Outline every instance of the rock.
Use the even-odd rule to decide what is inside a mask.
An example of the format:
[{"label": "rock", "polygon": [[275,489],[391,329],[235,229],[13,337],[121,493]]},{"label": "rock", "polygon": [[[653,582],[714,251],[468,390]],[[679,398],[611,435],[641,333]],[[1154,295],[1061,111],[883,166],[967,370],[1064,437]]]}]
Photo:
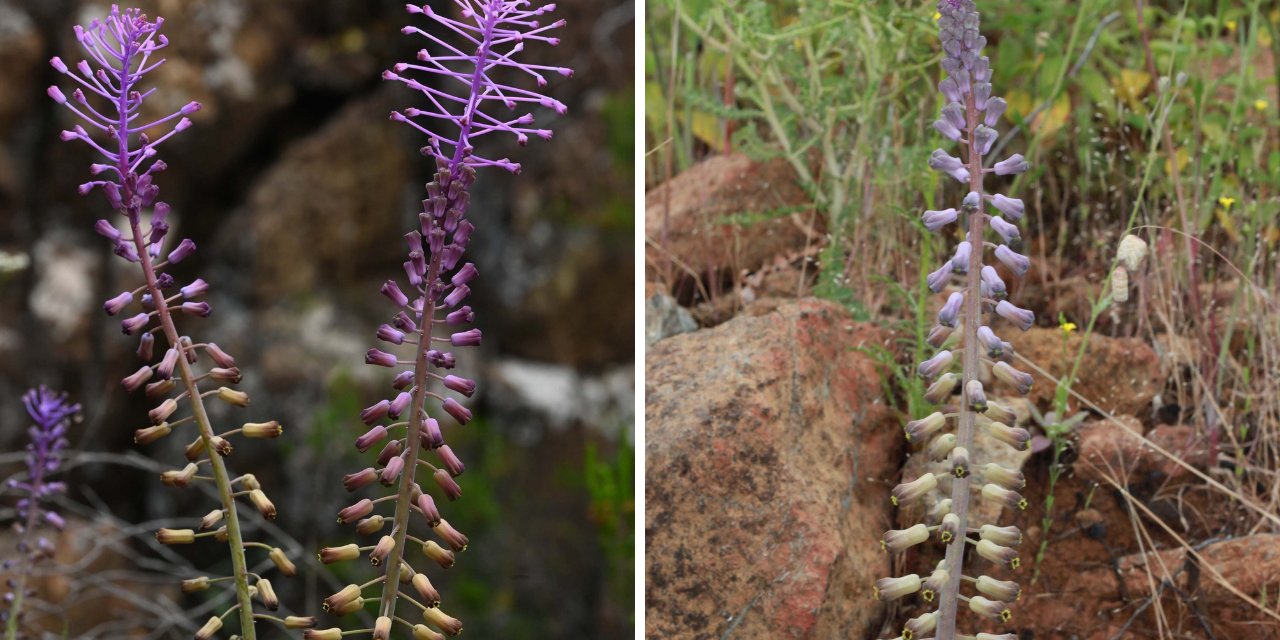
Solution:
[{"label": "rock", "polygon": [[[1115,338],[1094,333],[1089,339],[1089,343],[1072,389],[1094,403],[1103,410],[1116,415],[1143,415],[1150,412],[1151,401],[1161,389],[1163,380],[1155,351],[1143,340],[1136,338]],[[1035,327],[1021,334],[1006,323],[994,327],[1000,337],[1011,342],[1017,352],[1058,378],[1062,378],[1070,372],[1082,339],[1080,331],[1065,336],[1061,329]],[[1056,387],[1053,382],[1029,370],[1035,379],[1029,398],[1043,409],[1051,405]]]},{"label": "rock", "polygon": [[716,328],[670,337],[651,346],[646,362],[646,440],[647,637],[718,638],[786,637],[791,638],[865,637],[881,611],[868,604],[871,583],[890,570],[875,541],[890,524],[888,489],[896,480],[896,459],[903,439],[881,395],[876,361],[854,349],[860,345],[885,346],[888,336],[871,327],[854,323],[843,309],[832,303],[807,298],[736,318]]},{"label": "rock", "polygon": [[[1155,552],[1131,554],[1120,559],[1118,571],[1128,594],[1144,594],[1150,591],[1148,571],[1156,582],[1167,579],[1193,596],[1198,596],[1211,601],[1230,601],[1238,598],[1212,574],[1215,570],[1230,586],[1251,597],[1258,597],[1274,589],[1276,576],[1280,574],[1280,534],[1266,534],[1260,533],[1215,543],[1198,550],[1200,558],[1198,563],[1184,547]],[[1194,564],[1199,564],[1199,568],[1190,568]]]},{"label": "rock", "polygon": [[1150,476],[1156,480],[1179,480],[1191,474],[1186,468],[1153,448],[1152,443],[1197,469],[1206,469],[1209,464],[1209,449],[1205,438],[1195,433],[1194,427],[1185,426],[1159,425],[1143,437],[1141,423],[1135,418],[1128,416],[1118,416],[1117,421],[1099,420],[1084,423],[1077,430],[1079,441],[1079,457],[1074,469],[1084,478],[1101,481],[1108,477],[1118,480],[1144,479]]},{"label": "rock", "polygon": [[9,139],[9,129],[22,111],[35,99],[46,99],[43,90],[36,91],[33,83],[37,80],[39,67],[44,64],[44,40],[30,16],[6,0],[0,0],[0,87],[5,88],[0,93],[0,139]]},{"label": "rock", "polygon": [[648,298],[645,309],[646,333],[646,347],[664,338],[697,330],[698,326],[690,313],[684,308],[679,306],[675,299],[663,294],[656,294]]},{"label": "rock", "polygon": [[[282,293],[308,291],[320,286],[339,289],[357,282],[364,271],[376,266],[389,277],[396,274],[407,250],[397,239],[413,227],[398,190],[377,187],[408,182],[410,163],[394,127],[386,126],[379,115],[392,109],[386,90],[372,97],[355,101],[321,129],[292,145],[252,190],[246,211],[241,212],[229,229],[248,227],[247,235],[252,238],[256,292],[266,299]],[[351,153],[358,149],[382,149],[382,153]]]},{"label": "rock", "polygon": [[706,279],[708,270],[719,274],[743,270],[754,271],[781,254],[803,251],[807,245],[817,244],[826,226],[821,218],[809,212],[807,195],[798,183],[791,168],[781,159],[758,163],[741,154],[709,158],[649,191],[646,196],[647,279],[657,280],[667,272],[688,284],[672,289],[682,299],[695,293],[692,279]]}]

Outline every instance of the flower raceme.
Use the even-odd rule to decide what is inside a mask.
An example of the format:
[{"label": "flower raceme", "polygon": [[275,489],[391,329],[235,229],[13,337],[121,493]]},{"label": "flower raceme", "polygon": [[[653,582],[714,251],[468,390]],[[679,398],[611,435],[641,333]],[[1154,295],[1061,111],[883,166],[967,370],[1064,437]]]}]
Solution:
[{"label": "flower raceme", "polygon": [[[155,406],[149,413],[150,425],[135,430],[135,443],[147,445],[186,429],[186,466],[162,475],[164,484],[181,489],[196,481],[213,481],[219,494],[220,507],[201,521],[202,531],[161,529],[156,538],[165,544],[187,544],[210,538],[226,543],[231,558],[237,603],[226,615],[212,618],[196,636],[212,638],[232,611],[239,610],[238,635],[247,640],[256,638],[254,618],[269,619],[291,629],[314,624],[314,619],[254,614],[253,594],[270,610],[279,606],[268,580],[248,573],[245,547],[264,548],[281,573],[292,575],[296,568],[279,548],[244,541],[236,498],[243,498],[269,520],[277,511],[252,474],[231,477],[224,459],[232,453],[232,438],[275,438],[283,432],[278,422],[250,423],[216,434],[203,402],[209,397],[237,408],[249,405],[249,395],[232,388],[242,377],[235,358],[213,343],[200,343],[178,332],[178,317],[210,317],[213,308],[203,298],[211,286],[202,277],[182,284],[163,269],[187,260],[197,249],[191,238],[170,244],[170,206],[159,199],[159,187],[153,179],[167,167],[158,157],[158,146],[192,126],[188,117],[201,109],[194,101],[165,116],[151,119],[143,102],[157,91],[142,84],[165,60],[158,55],[169,43],[160,31],[164,19],[151,20],[139,10],[113,7],[105,18],[74,29],[86,58],[72,65],[55,56],[50,64],[74,85],[69,94],[56,85],[48,89],[49,96],[76,116],[80,123],[61,133],[61,140],[85,144],[105,161],[89,166],[95,179],[80,186],[81,195],[100,189],[125,225],[106,219],[98,220],[94,229],[109,242],[116,256],[137,266],[140,283],[104,302],[104,313],[121,318],[122,333],[137,337],[140,367],[121,382],[129,393],[142,389]],[[199,587],[217,583],[196,578],[183,584]],[[196,474],[199,465],[208,463],[211,479]],[[202,390],[199,383],[208,381],[212,389]]]},{"label": "flower raceme", "polygon": [[[360,611],[367,602],[378,602],[377,625],[368,631],[374,638],[388,637],[394,624],[403,625],[416,640],[460,634],[463,622],[443,612],[441,596],[425,570],[411,568],[406,549],[410,541],[443,570],[452,566],[469,539],[441,517],[438,501],[456,501],[463,493],[457,479],[466,470],[463,462],[448,445],[439,419],[445,414],[460,426],[472,421],[474,412],[463,403],[476,392],[476,382],[451,372],[457,363],[453,350],[482,345],[483,333],[473,326],[477,315],[466,302],[479,269],[462,259],[476,227],[466,218],[478,169],[496,167],[518,174],[521,165],[507,158],[495,159],[476,154],[474,140],[490,133],[507,134],[523,147],[531,137],[551,139],[551,130],[535,127],[531,108],[540,107],[564,114],[565,105],[536,90],[500,82],[495,75],[504,72],[531,77],[538,89],[546,85],[548,75],[572,76],[570,69],[523,63],[517,57],[529,44],[559,44],[550,33],[565,21],[544,21],[555,5],[535,6],[526,0],[454,0],[448,15],[428,5],[406,5],[409,13],[426,19],[422,26],[406,26],[401,32],[427,40],[414,62],[399,63],[383,74],[384,79],[401,82],[420,93],[426,104],[392,112],[391,119],[411,126],[427,138],[421,153],[434,160],[435,174],[427,186],[417,227],[403,236],[408,251],[403,280],[388,280],[379,291],[395,306],[394,316],[374,333],[383,344],[366,352],[366,364],[398,370],[391,383],[393,394],[360,412],[367,430],[354,441],[359,452],[378,450],[377,465],[344,476],[344,487],[353,492],[378,484],[396,488],[396,493],[376,500],[360,499],[337,514],[339,523],[354,523],[359,536],[379,536],[373,546],[348,545],[323,549],[319,558],[326,563],[354,560],[366,554],[371,564],[382,569],[382,576],[363,586],[350,585],[324,601],[324,610],[339,616]],[[413,624],[395,614],[398,599],[412,599],[425,624]],[[308,631],[307,638],[339,638],[343,632],[335,628]],[[411,528],[430,528],[432,540],[413,537]],[[364,599],[366,589],[381,584],[378,599]],[[431,474],[427,489],[417,481],[420,468]],[[382,506],[395,507],[392,513],[374,513]]]},{"label": "flower raceme", "polygon": [[18,492],[20,496],[15,505],[16,519],[12,526],[17,537],[17,559],[2,566],[10,576],[7,584],[9,590],[5,596],[6,607],[0,614],[0,619],[6,630],[6,640],[21,637],[21,627],[24,605],[33,592],[29,592],[28,584],[39,564],[51,559],[54,549],[53,543],[37,533],[42,526],[60,530],[66,525],[64,519],[46,504],[52,497],[65,491],[64,483],[50,479],[61,469],[62,451],[67,445],[66,435],[71,421],[79,413],[80,405],[69,403],[66,394],[53,392],[42,386],[29,390],[22,398],[33,424],[28,430],[30,441],[25,449],[26,477],[8,480],[6,488]]},{"label": "flower raceme", "polygon": [[[1008,509],[1025,509],[1023,473],[988,461],[970,459],[976,428],[982,427],[999,442],[1025,451],[1030,434],[1015,425],[1013,413],[987,396],[997,381],[1024,395],[1029,392],[1033,379],[1008,363],[1014,348],[983,320],[999,318],[1025,331],[1034,324],[1034,314],[1011,303],[1004,278],[995,266],[985,264],[986,247],[993,246],[994,261],[1018,278],[1028,271],[1031,261],[1019,252],[1023,240],[1015,223],[1025,216],[1024,202],[1004,194],[986,195],[983,182],[986,175],[1007,176],[1027,171],[1027,160],[1016,154],[985,169],[984,158],[999,135],[995,128],[1007,105],[1002,98],[992,96],[990,60],[982,54],[987,40],[979,33],[980,15],[973,0],[940,0],[937,6],[944,78],[939,85],[944,104],[934,127],[948,141],[960,143],[960,158],[938,148],[927,160],[930,167],[962,183],[965,194],[958,208],[924,211],[922,221],[927,231],[938,232],[959,221],[967,231],[951,258],[927,276],[927,286],[935,293],[944,293],[956,282],[938,316],[938,325],[929,333],[929,343],[940,351],[919,365],[917,373],[933,381],[924,395],[930,403],[955,406],[907,423],[903,431],[910,444],[922,443],[939,468],[894,488],[890,499],[895,506],[918,499],[939,488],[938,478],[950,478],[950,495],[927,515],[935,524],[921,523],[885,533],[881,543],[886,551],[900,552],[927,541],[932,532],[947,546],[945,558],[923,582],[916,575],[879,580],[874,593],[879,600],[916,594],[937,608],[906,622],[900,640],[976,638],[999,640],[1012,636],[979,633],[975,636],[957,635],[957,610],[964,602],[971,612],[998,624],[1007,623],[1012,613],[1009,605],[1021,595],[1017,583],[985,575],[970,577],[963,562],[967,546],[972,546],[977,557],[1004,570],[1017,569],[1021,562],[1016,549],[1023,537],[1016,527],[974,521],[970,505],[974,495]],[[992,231],[997,244],[987,242],[987,230]]]}]

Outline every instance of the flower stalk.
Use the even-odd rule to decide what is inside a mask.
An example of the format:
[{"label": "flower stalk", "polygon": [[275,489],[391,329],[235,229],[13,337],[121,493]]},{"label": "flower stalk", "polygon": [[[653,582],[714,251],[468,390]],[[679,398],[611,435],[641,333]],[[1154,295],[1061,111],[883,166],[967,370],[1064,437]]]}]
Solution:
[{"label": "flower stalk", "polygon": [[[433,159],[437,170],[427,188],[418,228],[403,236],[410,252],[404,266],[408,287],[389,279],[380,290],[397,308],[395,316],[374,333],[385,345],[366,352],[366,364],[400,370],[391,382],[395,397],[378,401],[359,413],[368,430],[354,442],[360,452],[379,449],[377,466],[345,475],[343,482],[349,493],[379,484],[397,487],[393,496],[359,500],[338,513],[339,523],[355,523],[357,535],[378,536],[377,544],[362,546],[352,544],[320,550],[322,563],[349,561],[365,555],[383,575],[363,585],[350,585],[323,601],[324,610],[340,616],[361,610],[367,602],[364,590],[379,586],[377,624],[371,629],[352,633],[387,639],[396,623],[417,639],[436,639],[462,632],[462,622],[440,610],[441,597],[425,573],[412,569],[405,553],[410,541],[444,570],[468,547],[468,538],[442,519],[434,496],[418,483],[419,467],[430,472],[435,494],[450,502],[463,495],[457,480],[466,467],[448,445],[437,416],[464,426],[474,415],[459,399],[473,396],[476,382],[450,373],[457,363],[453,352],[444,349],[479,346],[483,338],[480,328],[462,329],[475,322],[475,313],[465,303],[478,272],[473,264],[461,261],[476,226],[465,218],[478,168],[496,167],[518,174],[521,165],[508,159],[491,159],[476,155],[472,140],[491,133],[511,134],[522,147],[532,135],[549,140],[552,131],[532,128],[533,115],[527,111],[509,119],[487,111],[495,101],[510,111],[536,105],[564,113],[565,105],[535,91],[497,83],[491,75],[503,69],[533,76],[539,87],[546,86],[545,71],[570,76],[569,69],[520,63],[515,56],[531,42],[559,43],[546,33],[565,24],[563,20],[542,24],[542,17],[555,5],[533,6],[526,0],[453,0],[461,20],[436,12],[428,5],[407,5],[408,13],[427,17],[447,39],[412,25],[401,32],[423,36],[442,53],[420,50],[415,63],[398,63],[382,77],[401,82],[425,95],[429,106],[392,112],[391,119],[411,126],[428,138],[422,154]],[[426,624],[415,624],[397,614],[397,603],[404,598],[415,606]],[[411,72],[432,77],[466,92],[449,93],[409,76]],[[413,536],[419,513],[438,541]],[[345,633],[335,628],[308,632],[307,638],[335,638]],[[390,519],[374,511],[390,500],[396,505]],[[412,346],[412,359],[403,359],[393,351]],[[445,327],[458,327],[448,336],[434,334]],[[424,458],[433,451],[438,465]],[[418,599],[401,590],[412,588]]]},{"label": "flower stalk", "polygon": [[[296,569],[280,549],[245,541],[236,497],[245,497],[269,520],[277,513],[254,476],[247,474],[233,478],[224,459],[232,453],[231,437],[274,438],[283,432],[277,422],[250,423],[217,436],[204,401],[212,397],[238,408],[249,405],[249,395],[230,387],[242,378],[233,357],[213,343],[197,343],[179,332],[175,312],[207,318],[213,310],[207,302],[197,300],[207,294],[210,284],[201,278],[182,286],[162,268],[184,261],[197,250],[194,241],[182,238],[166,255],[163,250],[170,230],[170,205],[157,200],[160,191],[153,178],[168,166],[158,158],[157,146],[192,126],[187,116],[200,111],[200,104],[192,101],[169,115],[142,125],[145,99],[156,90],[143,90],[141,80],[165,61],[151,58],[169,43],[159,31],[164,19],[149,20],[139,9],[121,9],[113,4],[108,17],[74,29],[87,58],[72,68],[55,56],[50,65],[79,85],[69,96],[56,86],[49,87],[48,96],[68,109],[84,123],[61,133],[62,140],[82,142],[106,158],[107,163],[91,165],[91,174],[105,178],[80,185],[82,196],[101,188],[111,207],[128,221],[124,232],[109,220],[99,220],[94,229],[112,244],[115,255],[140,268],[143,284],[109,299],[103,306],[107,315],[125,315],[121,325],[124,334],[140,336],[137,354],[144,365],[121,382],[131,393],[145,386],[147,398],[159,404],[148,413],[152,424],[134,431],[136,444],[152,444],[191,423],[198,433],[185,452],[189,463],[184,469],[162,474],[162,483],[177,488],[188,487],[193,480],[210,480],[215,484],[220,506],[200,521],[202,530],[221,523],[220,529],[197,534],[194,529],[162,529],[155,535],[162,544],[190,544],[209,538],[227,545],[233,576],[208,580],[183,581],[184,588],[202,590],[228,579],[234,586],[236,604],[220,616],[212,617],[196,635],[212,639],[234,612],[239,617],[238,635],[245,640],[256,640],[253,595],[258,595],[269,609],[278,606],[270,582],[247,571],[246,547],[259,546],[270,548],[270,557],[283,574],[292,575]],[[212,391],[201,392],[202,379],[223,385]],[[199,467],[207,461],[211,476],[196,475]],[[194,368],[204,360],[208,368],[202,373]],[[144,229],[143,211],[152,211]],[[94,138],[100,135],[108,139],[104,146]],[[156,336],[163,336],[165,344],[158,346]],[[175,417],[186,408],[189,416]]]},{"label": "flower stalk", "polygon": [[[927,635],[946,640],[969,636],[957,635],[957,616],[962,603],[979,616],[1006,624],[1011,617],[1009,603],[1021,594],[1016,582],[966,575],[965,552],[970,544],[978,557],[1003,568],[1014,570],[1021,564],[1015,548],[1023,537],[1017,528],[973,521],[972,495],[979,491],[983,499],[1013,509],[1026,509],[1026,501],[1018,492],[1025,483],[1021,472],[971,458],[978,427],[986,428],[996,440],[1025,451],[1030,435],[1013,424],[1012,414],[989,398],[984,384],[1005,383],[1022,395],[1030,391],[1031,377],[1009,366],[1013,348],[983,322],[997,316],[1026,331],[1034,322],[1034,314],[1007,301],[1008,292],[999,270],[984,261],[989,247],[998,263],[1018,278],[1026,273],[1030,259],[1014,251],[1021,246],[1021,235],[1014,224],[987,212],[988,206],[1016,223],[1024,214],[1023,201],[998,193],[988,196],[983,185],[986,174],[1013,175],[1027,171],[1027,162],[1018,154],[985,168],[983,160],[998,136],[996,126],[1005,109],[1005,100],[992,96],[990,60],[981,54],[986,42],[979,29],[981,19],[973,0],[939,0],[938,13],[945,77],[938,86],[946,102],[934,127],[944,137],[961,144],[963,160],[937,148],[928,164],[964,185],[967,190],[958,210],[926,211],[921,220],[929,232],[938,231],[958,221],[967,229],[952,258],[926,278],[933,293],[943,293],[956,275],[964,277],[960,290],[951,292],[930,335],[930,344],[942,350],[919,366],[919,374],[936,380],[926,393],[930,402],[957,404],[953,412],[939,412],[905,425],[906,440],[914,444],[933,437],[927,448],[931,457],[943,470],[897,486],[891,498],[895,505],[921,497],[938,486],[938,476],[950,476],[950,494],[929,514],[946,549],[944,560],[919,589],[923,601],[939,603],[937,609],[909,621],[902,631],[902,640],[918,640]],[[919,535],[894,545],[903,536],[893,531],[886,533],[885,549],[898,552],[923,541]],[[988,230],[994,231],[999,245],[985,241]],[[961,376],[950,373],[958,354]],[[971,584],[977,593],[966,595],[961,586]],[[947,419],[953,421],[954,433],[944,433]],[[922,530],[923,523],[902,531]]]}]

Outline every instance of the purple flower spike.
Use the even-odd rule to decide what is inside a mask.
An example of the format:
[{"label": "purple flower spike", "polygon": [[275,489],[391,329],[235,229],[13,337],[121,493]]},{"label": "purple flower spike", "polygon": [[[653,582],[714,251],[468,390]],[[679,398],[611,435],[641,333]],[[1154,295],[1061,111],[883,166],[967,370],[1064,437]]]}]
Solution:
[{"label": "purple flower spike", "polygon": [[[26,538],[31,533],[27,526],[44,522],[60,530],[66,523],[57,513],[45,508],[42,503],[54,494],[66,491],[62,482],[50,482],[48,477],[60,470],[62,450],[67,446],[66,434],[73,417],[79,412],[81,406],[69,402],[65,393],[56,393],[43,386],[27,391],[23,398],[25,407],[34,424],[27,430],[31,440],[26,449],[27,478],[10,480],[10,487],[25,493],[25,497],[16,502],[17,515],[24,524],[17,529],[23,539],[19,550],[28,551],[32,545]],[[37,553],[34,557],[38,558],[44,555]]]},{"label": "purple flower spike", "polygon": [[106,140],[100,143],[81,125],[62,133],[62,140],[83,142],[110,162],[105,165],[94,165],[94,174],[107,174],[106,180],[87,183],[80,190],[85,192],[102,186],[113,206],[135,220],[142,208],[154,204],[157,190],[150,182],[150,173],[163,169],[156,160],[158,146],[192,124],[186,117],[200,110],[200,104],[192,102],[165,116],[152,120],[140,117],[143,100],[152,93],[139,85],[165,61],[157,53],[168,45],[168,38],[158,33],[163,20],[150,21],[139,9],[121,10],[115,5],[104,20],[95,20],[86,27],[75,27],[76,37],[89,58],[77,65],[75,73],[57,56],[50,61],[52,68],[80,85],[69,97],[57,87],[50,87],[48,94]]},{"label": "purple flower spike", "polygon": [[[528,74],[540,88],[547,85],[546,73],[572,77],[572,71],[567,68],[521,63],[515,59],[528,43],[539,41],[555,46],[560,40],[545,34],[566,24],[562,20],[543,25],[536,17],[553,9],[554,5],[532,8],[527,0],[454,0],[465,19],[456,20],[435,12],[428,6],[407,5],[408,12],[425,16],[466,42],[456,46],[428,31],[412,26],[403,28],[404,33],[424,36],[440,53],[434,54],[425,49],[419,52],[417,63],[401,63],[383,74],[384,79],[400,81],[425,95],[431,106],[424,109],[412,108],[392,113],[392,119],[410,125],[428,137],[428,147],[423,151],[450,162],[453,167],[462,164],[475,168],[493,165],[518,174],[520,165],[507,159],[494,160],[473,155],[472,140],[489,133],[504,133],[514,136],[518,144],[525,145],[531,136],[550,140],[551,130],[532,128],[532,113],[491,115],[483,108],[496,102],[508,111],[526,108],[534,104],[565,114],[565,105],[543,94],[523,88],[498,84],[490,75],[490,70],[503,67]],[[425,83],[402,74],[416,72],[439,78],[445,83],[466,90],[461,98],[436,88],[441,83],[433,78]]]}]

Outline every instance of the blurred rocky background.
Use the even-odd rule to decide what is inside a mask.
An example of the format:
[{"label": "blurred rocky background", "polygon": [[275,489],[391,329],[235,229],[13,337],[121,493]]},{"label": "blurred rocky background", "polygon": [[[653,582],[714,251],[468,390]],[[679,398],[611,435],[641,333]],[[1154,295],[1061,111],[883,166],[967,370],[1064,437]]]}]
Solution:
[{"label": "blurred rocky background", "polygon": [[[394,61],[410,59],[422,43],[399,34],[409,18],[397,0],[146,0],[142,9],[165,17],[169,60],[154,76],[160,103],[202,102],[192,129],[165,145],[161,193],[174,208],[177,233],[193,238],[201,250],[174,275],[205,278],[213,284],[211,319],[183,322],[183,331],[220,344],[239,359],[255,417],[278,417],[287,431],[280,443],[237,446],[232,468],[256,473],[282,513],[273,526],[290,534],[300,562],[324,545],[348,543],[355,534],[333,523],[348,498],[340,477],[365,465],[350,443],[359,432],[358,410],[384,396],[390,376],[362,364],[376,328],[391,312],[378,291],[381,282],[402,273],[402,233],[413,228],[429,166],[416,151],[423,141],[387,120],[388,111],[421,98],[378,78]],[[485,142],[523,163],[523,175],[481,174],[470,213],[479,228],[470,253],[482,273],[473,298],[486,345],[459,366],[480,380],[476,421],[450,436],[469,468],[461,480],[466,495],[445,514],[472,542],[439,586],[471,636],[512,638],[619,638],[633,635],[632,427],[633,421],[633,2],[568,0],[556,12],[568,21],[559,47],[530,47],[528,61],[572,66],[576,77],[552,81],[549,92],[569,106],[569,115],[537,114],[557,135],[519,150],[504,139]],[[71,0],[0,0],[0,451],[19,451],[26,423],[18,396],[40,382],[69,390],[86,410],[72,437],[72,448],[104,455],[83,458],[70,474],[71,499],[83,506],[65,538],[70,541],[115,540],[94,562],[129,584],[102,577],[96,590],[55,583],[44,594],[71,607],[65,622],[72,637],[188,637],[195,627],[182,610],[213,605],[207,598],[184,597],[168,584],[194,566],[225,574],[225,561],[210,544],[172,552],[154,548],[142,523],[207,512],[207,497],[163,487],[130,440],[147,407],[121,390],[118,380],[134,369],[133,345],[100,310],[101,300],[132,284],[132,276],[91,229],[106,212],[102,197],[75,195],[93,160],[87,147],[56,140],[70,120],[44,94],[59,79],[48,58],[81,59],[71,29],[107,12],[109,3]],[[276,583],[289,610],[318,615],[319,600],[343,583],[370,579],[368,567],[351,566]],[[181,460],[177,441],[145,451],[167,467]],[[285,637],[272,628],[259,637]]]}]

